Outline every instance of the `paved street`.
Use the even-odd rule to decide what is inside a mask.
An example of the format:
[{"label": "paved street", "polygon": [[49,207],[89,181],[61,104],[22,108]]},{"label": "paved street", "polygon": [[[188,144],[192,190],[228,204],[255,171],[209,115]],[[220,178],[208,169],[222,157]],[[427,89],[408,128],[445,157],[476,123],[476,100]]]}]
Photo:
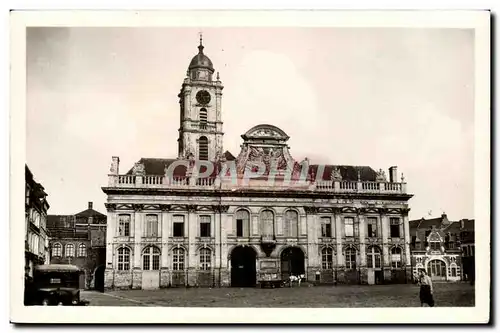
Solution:
[{"label": "paved street", "polygon": [[[290,288],[267,289],[251,288],[174,288],[148,291],[138,290],[111,291],[104,293],[89,291],[82,292],[82,298],[89,300],[91,306],[141,306],[200,307],[416,307],[420,306],[418,295],[420,289],[415,285],[381,285],[373,286],[364,285],[360,286],[327,286],[309,287],[305,286]],[[436,283],[434,287],[436,306],[446,307],[453,306],[474,306],[475,296],[474,287],[464,283]]]}]

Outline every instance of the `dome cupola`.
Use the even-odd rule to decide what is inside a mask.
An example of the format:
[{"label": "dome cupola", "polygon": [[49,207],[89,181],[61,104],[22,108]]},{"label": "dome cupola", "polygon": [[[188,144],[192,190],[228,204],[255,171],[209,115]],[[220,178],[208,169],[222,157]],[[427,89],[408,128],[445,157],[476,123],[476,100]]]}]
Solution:
[{"label": "dome cupola", "polygon": [[213,64],[212,62],[203,52],[204,47],[202,43],[202,37],[200,34],[200,45],[198,46],[198,50],[199,50],[198,54],[193,57],[189,65],[188,71],[189,70],[190,71],[194,70],[203,69],[208,70],[212,75],[214,72]]}]

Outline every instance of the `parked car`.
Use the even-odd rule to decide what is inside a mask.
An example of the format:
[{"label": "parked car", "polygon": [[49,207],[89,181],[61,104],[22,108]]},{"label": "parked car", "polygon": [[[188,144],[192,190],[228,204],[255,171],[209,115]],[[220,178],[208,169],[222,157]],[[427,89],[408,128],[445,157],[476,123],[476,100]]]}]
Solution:
[{"label": "parked car", "polygon": [[88,305],[89,302],[80,299],[80,275],[84,273],[80,268],[74,265],[60,264],[51,264],[47,265],[42,265],[34,267],[33,278],[31,281],[26,280],[25,291],[25,305],[42,305],[46,306],[53,305],[71,305],[75,306]]}]

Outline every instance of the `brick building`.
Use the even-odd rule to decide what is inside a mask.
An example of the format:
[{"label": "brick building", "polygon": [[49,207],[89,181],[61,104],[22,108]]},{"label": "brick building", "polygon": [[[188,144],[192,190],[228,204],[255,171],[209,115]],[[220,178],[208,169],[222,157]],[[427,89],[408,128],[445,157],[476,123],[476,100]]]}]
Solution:
[{"label": "brick building", "polygon": [[32,277],[33,275],[33,269],[36,265],[48,263],[49,257],[49,240],[46,227],[47,221],[47,212],[50,206],[47,201],[47,194],[44,188],[40,183],[36,182],[32,173],[26,164],[25,166],[25,254],[25,269],[27,274]]},{"label": "brick building", "polygon": [[94,210],[92,202],[89,202],[88,209],[74,215],[48,215],[48,229],[51,237],[50,242],[51,253],[50,260],[50,264],[73,264],[83,269],[85,273],[81,278],[81,287],[87,289],[92,289],[103,290],[104,286],[104,273],[106,253],[105,249],[106,229],[106,215]]},{"label": "brick building", "polygon": [[401,283],[411,278],[409,213],[408,202],[412,195],[408,194],[403,176],[399,177],[397,167],[389,167],[389,178],[380,168],[378,172],[368,166],[316,165],[307,160],[297,161],[291,156],[287,142],[289,137],[282,129],[266,124],[255,126],[242,135],[243,142],[238,157],[222,149],[222,83],[209,58],[205,54],[200,40],[199,52],[192,58],[179,95],[180,109],[180,123],[177,158],[142,158],[129,170],[120,175],[120,157],[112,157],[108,185],[102,188],[107,195],[106,288],[152,288],[182,286],[255,286],[261,272],[275,271],[284,279],[291,274],[305,274],[308,280],[320,283]]},{"label": "brick building", "polygon": [[449,221],[446,214],[442,214],[439,218],[413,220],[409,222],[410,226],[412,261],[413,273],[417,274],[420,269],[425,269],[433,280],[450,281],[457,281],[461,280],[462,272],[462,255],[460,247],[460,237],[461,227],[460,222],[455,222]]},{"label": "brick building", "polygon": [[474,220],[472,219],[463,219],[459,221],[460,225],[460,244],[462,255],[462,278],[467,281],[471,281],[473,283],[475,280],[475,243]]}]

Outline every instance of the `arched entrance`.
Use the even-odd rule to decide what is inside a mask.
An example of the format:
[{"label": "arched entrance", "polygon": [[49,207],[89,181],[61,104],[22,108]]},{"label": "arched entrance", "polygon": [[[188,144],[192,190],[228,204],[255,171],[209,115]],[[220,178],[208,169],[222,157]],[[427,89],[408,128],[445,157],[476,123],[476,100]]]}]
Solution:
[{"label": "arched entrance", "polygon": [[231,287],[256,287],[256,253],[253,248],[249,247],[238,246],[232,250],[231,255]]},{"label": "arched entrance", "polygon": [[103,265],[101,265],[97,267],[94,272],[94,289],[99,291],[104,292],[104,282],[105,266]]},{"label": "arched entrance", "polygon": [[441,260],[437,259],[432,259],[434,260],[429,261],[427,265],[427,272],[429,276],[430,276],[432,280],[446,280],[447,278],[447,270],[445,262]]},{"label": "arched entrance", "polygon": [[296,247],[289,247],[284,250],[281,254],[281,269],[282,279],[285,280],[291,275],[296,275],[305,274],[305,267],[304,263],[305,261],[305,257],[303,252],[300,248]]}]

